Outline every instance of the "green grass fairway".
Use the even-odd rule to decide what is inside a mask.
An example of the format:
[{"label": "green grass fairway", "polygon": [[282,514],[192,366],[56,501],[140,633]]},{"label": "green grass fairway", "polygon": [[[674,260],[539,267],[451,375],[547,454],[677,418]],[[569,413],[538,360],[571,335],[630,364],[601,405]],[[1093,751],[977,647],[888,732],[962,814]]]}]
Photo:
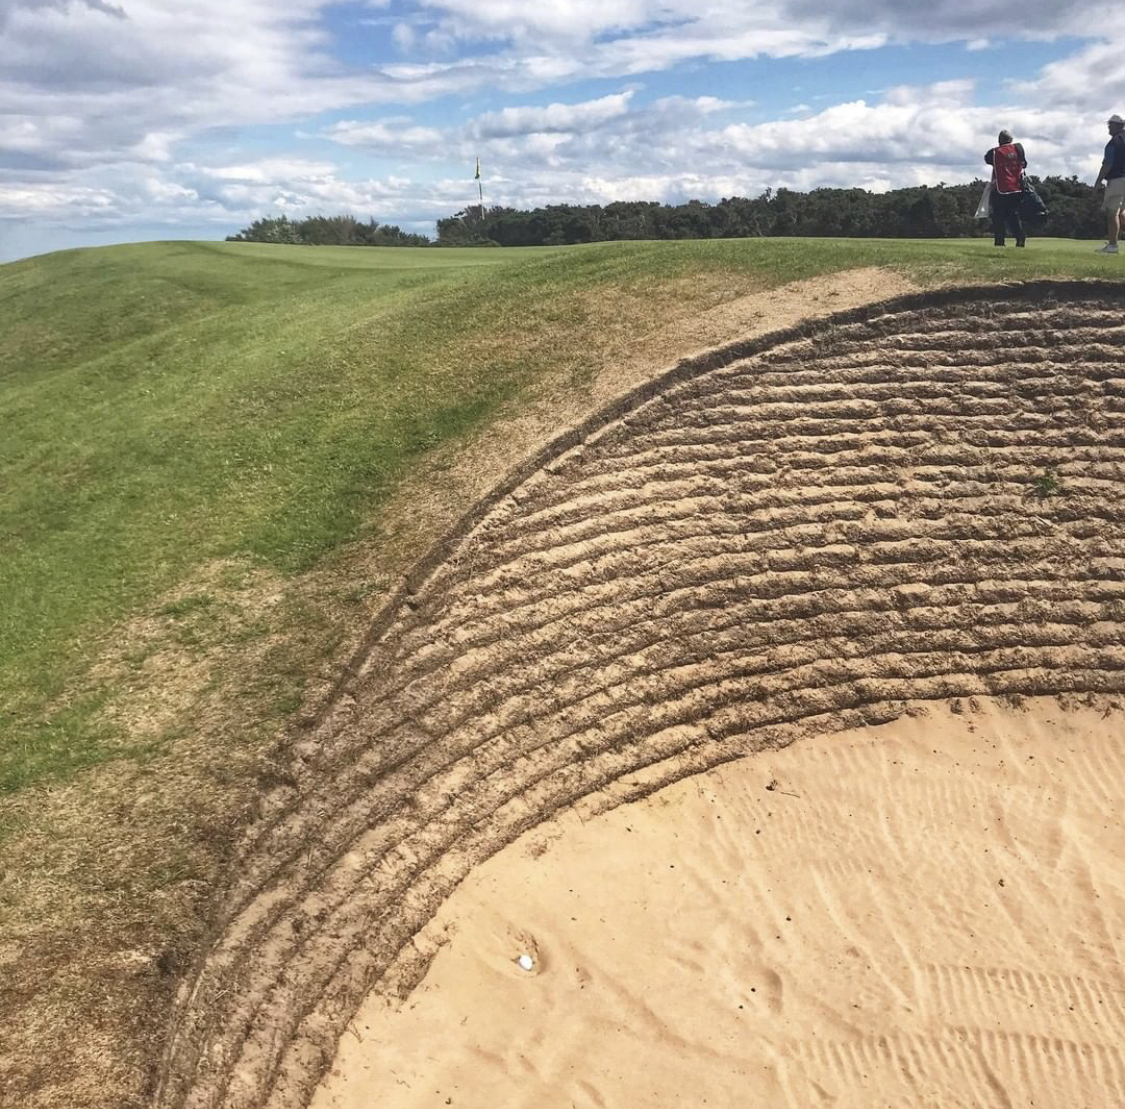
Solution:
[{"label": "green grass fairway", "polygon": [[215,243],[160,243],[65,252],[0,266],[0,790],[60,778],[126,750],[112,741],[97,683],[82,679],[109,631],[212,560],[242,555],[285,575],[308,570],[359,533],[419,457],[478,429],[544,379],[581,385],[584,354],[598,339],[598,301],[624,295],[637,317],[623,325],[623,337],[651,328],[672,297],[705,308],[718,279],[746,282],[746,291],[867,264],[897,267],[918,281],[1015,279],[1059,275],[1125,275],[1125,262],[1094,254],[1095,243],[1034,239],[1026,251],[995,250],[988,241],[780,240],[606,244],[561,249],[497,250],[317,248]]}]

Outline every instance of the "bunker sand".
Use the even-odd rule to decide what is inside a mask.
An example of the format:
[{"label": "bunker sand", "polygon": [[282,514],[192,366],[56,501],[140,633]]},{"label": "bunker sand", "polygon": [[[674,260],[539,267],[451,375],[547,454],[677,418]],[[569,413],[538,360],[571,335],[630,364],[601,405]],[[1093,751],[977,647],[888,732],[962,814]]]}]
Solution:
[{"label": "bunker sand", "polygon": [[155,1103],[166,1108],[282,1109],[307,1105],[364,997],[374,990],[408,996],[439,949],[425,930],[450,894],[477,867],[522,835],[571,807],[593,817],[711,768],[818,736],[902,719],[911,702],[977,696],[1115,695],[1125,691],[1125,384],[1119,290],[1093,283],[1043,283],[1003,289],[954,290],[865,309],[687,362],[563,437],[497,489],[416,574],[371,633],[325,713],[295,753],[246,842],[211,952],[181,998]]},{"label": "bunker sand", "polygon": [[[732,764],[584,824],[572,815],[512,845],[472,873],[425,932],[445,944],[421,984],[405,1003],[376,992],[359,1009],[312,1109],[414,1109],[434,1105],[528,1109],[615,1106],[869,1109],[873,1106],[1112,1108],[1125,1102],[1125,975],[1119,955],[1125,900],[1119,872],[1125,837],[1117,816],[1125,805],[1125,716],[1035,699],[1016,710],[994,702],[953,713],[945,703],[894,723],[815,739]],[[515,961],[524,952],[535,952],[530,973]]]}]

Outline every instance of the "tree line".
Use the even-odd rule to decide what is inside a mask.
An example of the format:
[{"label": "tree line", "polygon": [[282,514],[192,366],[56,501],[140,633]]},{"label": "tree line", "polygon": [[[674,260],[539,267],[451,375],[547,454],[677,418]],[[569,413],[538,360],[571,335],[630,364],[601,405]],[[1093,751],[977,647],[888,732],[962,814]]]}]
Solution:
[{"label": "tree line", "polygon": [[[895,238],[955,238],[990,234],[989,221],[974,218],[985,182],[979,181],[964,185],[914,186],[876,194],[863,189],[818,188],[804,193],[784,188],[768,189],[756,198],[730,197],[713,204],[694,200],[678,205],[625,201],[603,205],[554,205],[527,211],[496,206],[482,212],[473,206],[437,223],[438,244],[494,243],[503,246],[556,245],[629,239],[702,239],[774,236],[884,237]],[[1050,212],[1041,233],[1064,237],[1097,239],[1104,233],[1104,219],[1095,189],[1074,177],[1029,178]]]},{"label": "tree line", "polygon": [[[974,237],[990,233],[988,221],[974,218],[984,181],[961,185],[914,186],[876,194],[863,189],[818,188],[805,193],[785,188],[769,189],[754,198],[733,197],[710,203],[694,200],[676,206],[644,201],[624,201],[601,205],[552,205],[531,210],[470,207],[437,222],[437,241],[371,220],[365,224],[350,216],[316,217],[292,221],[283,216],[260,219],[227,240],[327,245],[438,246],[480,245],[531,246],[646,239],[703,239],[781,236],[924,238]],[[1105,231],[1097,191],[1077,177],[1029,178],[1050,211],[1046,224],[1033,230],[1059,237],[1098,239]]]},{"label": "tree line", "polygon": [[267,217],[253,221],[250,226],[233,235],[227,235],[226,241],[275,243],[295,245],[396,246],[431,246],[431,241],[427,236],[402,231],[398,226],[379,223],[373,219],[363,223],[351,215],[314,216],[292,221],[283,215],[278,217]]}]

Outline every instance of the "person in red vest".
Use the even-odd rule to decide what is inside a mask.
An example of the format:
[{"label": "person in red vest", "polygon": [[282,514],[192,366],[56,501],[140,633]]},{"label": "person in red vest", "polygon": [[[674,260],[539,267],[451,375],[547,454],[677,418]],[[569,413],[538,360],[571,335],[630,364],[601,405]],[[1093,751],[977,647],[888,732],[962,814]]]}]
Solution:
[{"label": "person in red vest", "polygon": [[1028,163],[1022,144],[1014,142],[1011,133],[1006,130],[1000,130],[998,138],[999,145],[985,153],[984,159],[993,169],[991,208],[994,245],[1004,247],[1006,230],[1011,230],[1015,237],[1017,247],[1025,247],[1025,236],[1019,211],[1022,198],[1022,175]]}]

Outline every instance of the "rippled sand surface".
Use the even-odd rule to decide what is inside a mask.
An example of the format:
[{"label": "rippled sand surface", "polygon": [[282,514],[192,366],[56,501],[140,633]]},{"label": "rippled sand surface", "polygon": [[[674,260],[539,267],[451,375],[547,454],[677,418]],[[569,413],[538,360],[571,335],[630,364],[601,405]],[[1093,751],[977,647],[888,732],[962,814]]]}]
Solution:
[{"label": "rippled sand surface", "polygon": [[[313,1101],[314,1109],[415,1109],[432,1106],[526,1109],[713,1106],[872,1109],[876,1107],[1112,1109],[1125,1103],[1125,893],[1120,813],[1125,811],[1125,717],[1036,698],[1015,709],[995,703],[941,705],[891,724],[812,739],[709,772],[585,823],[574,816],[505,849],[466,879],[427,932],[446,941],[426,977],[405,1003],[374,993],[344,1035],[335,1066]],[[535,960],[529,973],[516,962],[523,953]]]}]

